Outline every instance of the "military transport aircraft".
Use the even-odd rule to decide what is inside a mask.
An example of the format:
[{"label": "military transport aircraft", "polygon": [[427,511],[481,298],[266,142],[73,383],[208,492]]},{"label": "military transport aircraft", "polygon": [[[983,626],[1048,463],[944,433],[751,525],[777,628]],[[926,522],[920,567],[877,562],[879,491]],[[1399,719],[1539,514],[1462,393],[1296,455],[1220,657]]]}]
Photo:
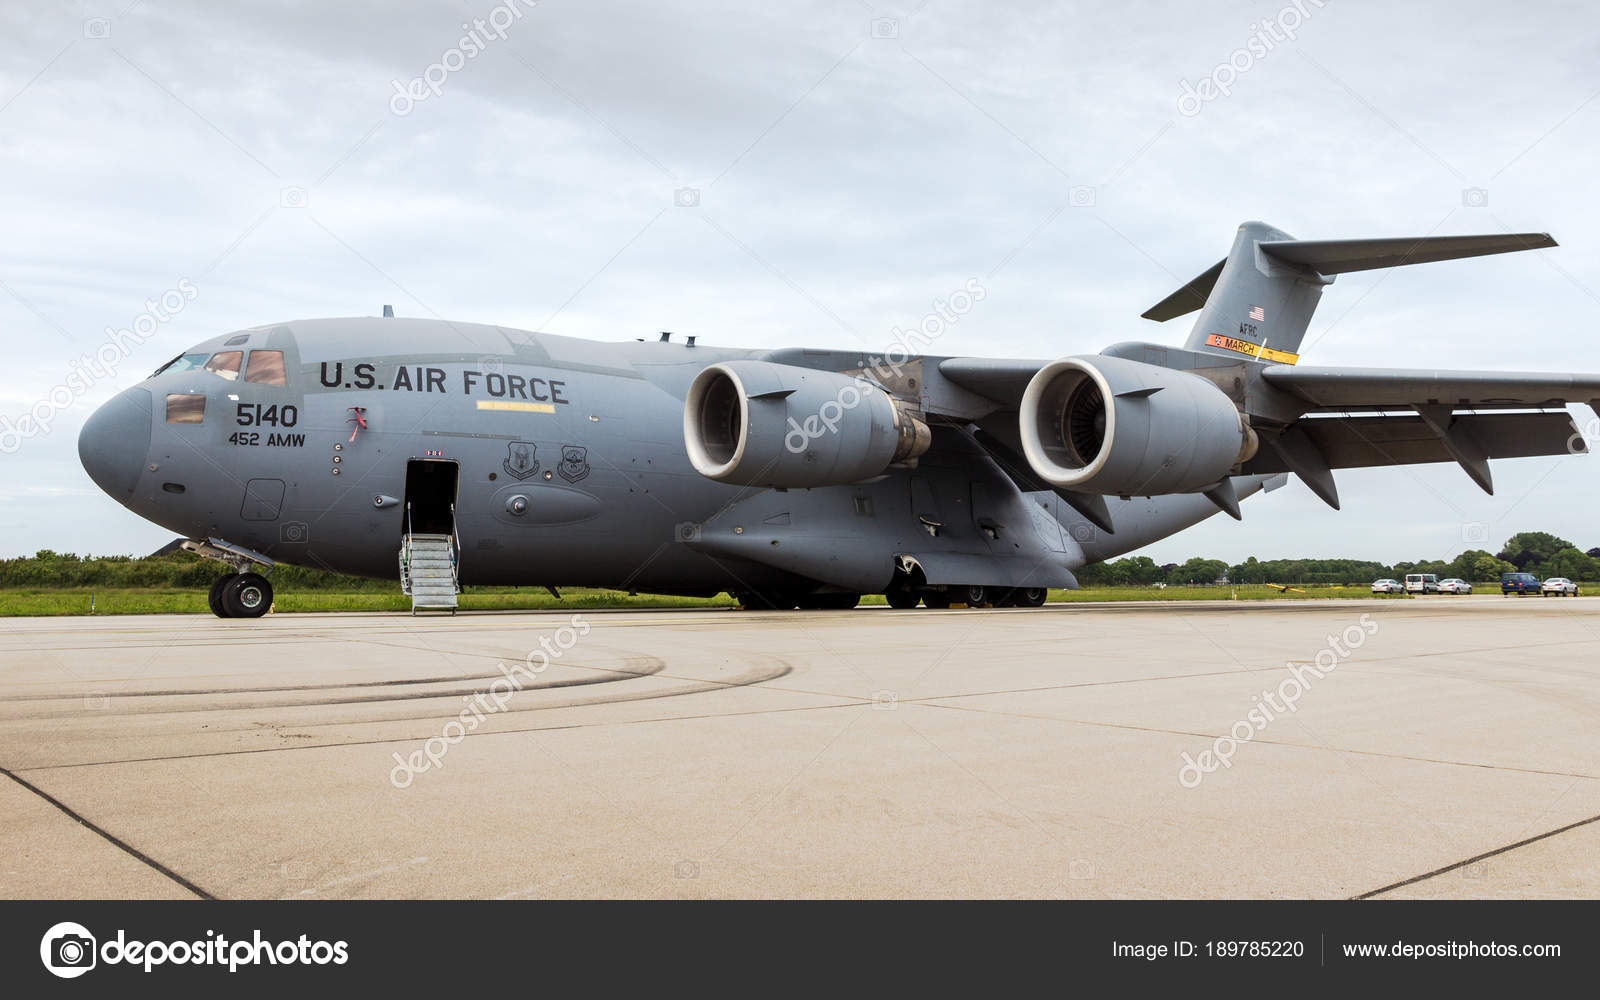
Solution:
[{"label": "military transport aircraft", "polygon": [[400,580],[416,609],[454,609],[462,585],[589,586],[674,594],[733,593],[747,608],[847,608],[874,592],[896,607],[1044,603],[1046,588],[1075,587],[1074,569],[1141,547],[1222,511],[1238,519],[1241,499],[1295,475],[1337,509],[1334,469],[1452,461],[1492,493],[1488,460],[1586,451],[1565,403],[1600,405],[1600,375],[1313,367],[1298,365],[1301,342],[1323,288],[1344,272],[1556,246],[1544,233],[1303,242],[1258,221],[1239,226],[1230,254],[1142,315],[1159,322],[1200,311],[1184,347],[1133,341],[1057,360],[1002,360],[834,350],[739,350],[670,339],[605,343],[484,325],[391,317],[306,320],[260,326],[204,341],[104,404],[81,430],[79,456],[94,482],[133,512],[189,539],[184,546],[230,566],[210,592],[220,617],[259,617],[273,601],[265,574],[277,561]]}]

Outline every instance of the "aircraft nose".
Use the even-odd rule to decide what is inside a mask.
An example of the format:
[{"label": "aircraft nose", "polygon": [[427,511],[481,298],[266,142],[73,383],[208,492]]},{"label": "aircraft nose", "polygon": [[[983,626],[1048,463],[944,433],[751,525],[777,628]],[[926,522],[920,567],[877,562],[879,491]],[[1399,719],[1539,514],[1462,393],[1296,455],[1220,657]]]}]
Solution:
[{"label": "aircraft nose", "polygon": [[80,433],[78,447],[81,463],[92,480],[104,491],[120,501],[133,493],[150,448],[153,399],[149,390],[131,387],[115,396],[90,415]]}]

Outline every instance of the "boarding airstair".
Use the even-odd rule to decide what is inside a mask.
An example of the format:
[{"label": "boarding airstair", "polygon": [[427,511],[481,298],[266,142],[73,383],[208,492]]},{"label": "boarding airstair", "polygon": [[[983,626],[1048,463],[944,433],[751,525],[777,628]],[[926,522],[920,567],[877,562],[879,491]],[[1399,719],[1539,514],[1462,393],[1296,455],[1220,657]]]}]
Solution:
[{"label": "boarding airstair", "polygon": [[458,605],[459,583],[459,544],[454,531],[454,506],[451,507],[451,534],[411,533],[410,504],[407,508],[407,531],[403,536],[399,556],[400,578],[403,592],[412,598],[412,613],[422,610],[449,610],[453,615]]}]

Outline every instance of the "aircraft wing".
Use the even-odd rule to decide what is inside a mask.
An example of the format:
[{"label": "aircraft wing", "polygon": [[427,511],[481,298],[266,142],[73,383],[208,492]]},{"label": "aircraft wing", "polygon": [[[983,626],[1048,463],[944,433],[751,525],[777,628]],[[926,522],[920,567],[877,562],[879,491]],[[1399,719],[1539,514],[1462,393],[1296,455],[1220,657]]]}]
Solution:
[{"label": "aircraft wing", "polygon": [[[1488,460],[1586,452],[1587,442],[1564,407],[1569,402],[1587,403],[1600,415],[1600,375],[1541,372],[1483,372],[1424,369],[1370,369],[1266,364],[1248,375],[1255,386],[1246,404],[1262,442],[1258,453],[1238,470],[1243,474],[1295,473],[1336,509],[1339,498],[1330,472],[1337,469],[1456,461],[1485,492],[1493,492]],[[939,372],[957,385],[995,401],[1005,412],[1017,408],[1030,380],[1044,365],[1037,361],[952,358],[939,363]],[[1057,490],[1072,502],[1083,497]]]},{"label": "aircraft wing", "polygon": [[1271,386],[1292,393],[1317,410],[1346,410],[1354,408],[1404,408],[1431,403],[1488,408],[1560,406],[1568,402],[1600,403],[1600,375],[1527,372],[1483,372],[1416,369],[1366,369],[1273,365],[1265,367],[1260,374]]}]

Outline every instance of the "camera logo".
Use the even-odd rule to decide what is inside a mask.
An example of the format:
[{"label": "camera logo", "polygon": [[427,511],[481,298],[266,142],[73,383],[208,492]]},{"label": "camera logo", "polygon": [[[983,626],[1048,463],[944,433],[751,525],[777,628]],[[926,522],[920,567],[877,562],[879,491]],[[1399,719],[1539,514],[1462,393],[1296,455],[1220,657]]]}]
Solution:
[{"label": "camera logo", "polygon": [[695,522],[681,522],[675,526],[674,532],[676,540],[686,543],[698,542],[702,536],[702,524]]},{"label": "camera logo", "polygon": [[1484,522],[1463,522],[1461,526],[1461,536],[1464,542],[1471,544],[1487,542],[1489,537],[1489,525]]},{"label": "camera logo", "polygon": [[305,188],[298,186],[289,186],[281,189],[280,194],[280,207],[289,209],[306,207],[308,203],[308,193]]},{"label": "camera logo", "polygon": [[60,978],[75,978],[95,967],[97,955],[97,946],[93,935],[82,925],[72,922],[61,922],[46,931],[41,941],[40,952],[42,962],[49,971]]},{"label": "camera logo", "polygon": [[1462,206],[1469,208],[1483,208],[1488,206],[1489,194],[1486,189],[1479,187],[1470,187],[1462,190]]},{"label": "camera logo", "polygon": [[289,521],[280,524],[280,541],[289,544],[302,544],[307,542],[309,537],[309,531],[306,523],[297,521]]},{"label": "camera logo", "polygon": [[681,187],[674,190],[674,206],[682,208],[691,208],[700,206],[700,189],[689,187]]},{"label": "camera logo", "polygon": [[103,17],[93,17],[84,20],[84,38],[98,40],[110,37],[111,29],[111,20]]},{"label": "camera logo", "polygon": [[882,17],[871,19],[869,27],[871,37],[880,40],[892,40],[899,37],[899,22],[898,18]]}]

